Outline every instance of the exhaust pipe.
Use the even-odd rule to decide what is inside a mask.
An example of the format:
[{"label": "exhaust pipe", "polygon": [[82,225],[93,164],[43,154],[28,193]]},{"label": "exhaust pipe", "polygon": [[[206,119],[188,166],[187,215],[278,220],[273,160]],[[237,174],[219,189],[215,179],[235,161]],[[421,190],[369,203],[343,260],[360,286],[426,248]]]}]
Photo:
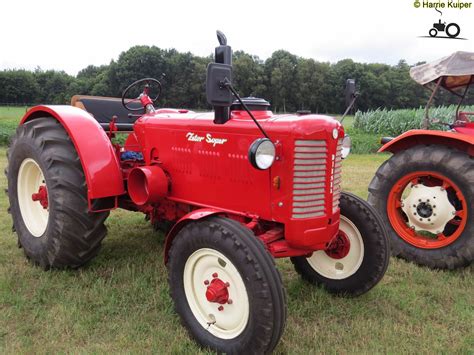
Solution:
[{"label": "exhaust pipe", "polygon": [[141,206],[147,204],[155,203],[163,197],[167,196],[168,192],[169,181],[164,171],[158,166],[146,166],[142,167],[137,167],[132,169],[128,177],[128,192],[130,197],[135,204]]}]

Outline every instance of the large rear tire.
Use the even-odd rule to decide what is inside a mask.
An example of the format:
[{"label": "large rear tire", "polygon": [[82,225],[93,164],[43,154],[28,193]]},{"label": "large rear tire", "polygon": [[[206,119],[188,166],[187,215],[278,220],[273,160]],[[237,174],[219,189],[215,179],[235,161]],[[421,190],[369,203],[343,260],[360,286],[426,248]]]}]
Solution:
[{"label": "large rear tire", "polygon": [[176,310],[188,331],[201,345],[224,353],[261,354],[271,352],[277,344],[283,332],[286,320],[286,298],[279,273],[275,266],[273,259],[266,250],[262,242],[255,237],[252,232],[233,220],[220,217],[212,217],[203,221],[191,222],[182,229],[174,239],[170,251],[168,265],[171,296],[174,301]]},{"label": "large rear tire", "polygon": [[52,268],[76,268],[86,263],[96,256],[101,246],[101,242],[106,234],[104,222],[109,212],[90,213],[88,207],[87,188],[80,160],[74,146],[67,133],[59,122],[53,118],[46,117],[35,119],[19,126],[7,152],[8,162],[7,174],[10,210],[20,246],[28,258],[45,269]]},{"label": "large rear tire", "polygon": [[388,266],[390,254],[387,233],[380,218],[374,210],[367,202],[352,194],[343,191],[340,201],[341,218],[339,234],[328,249],[315,252],[309,257],[292,257],[291,259],[297,272],[306,280],[316,285],[322,286],[329,292],[340,295],[353,296],[358,296],[370,290],[381,280]]},{"label": "large rear tire", "polygon": [[380,166],[369,186],[368,202],[379,211],[389,230],[389,237],[393,255],[431,268],[452,269],[469,265],[474,260],[474,209],[471,204],[474,199],[474,159],[464,152],[443,146],[433,146],[420,145],[398,152]]}]

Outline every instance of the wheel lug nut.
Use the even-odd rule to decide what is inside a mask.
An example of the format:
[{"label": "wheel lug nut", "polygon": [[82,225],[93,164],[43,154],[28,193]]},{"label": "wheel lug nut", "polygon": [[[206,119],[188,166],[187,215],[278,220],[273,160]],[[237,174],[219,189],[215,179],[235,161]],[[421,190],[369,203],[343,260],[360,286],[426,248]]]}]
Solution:
[{"label": "wheel lug nut", "polygon": [[225,284],[226,287],[229,287],[230,285],[229,281],[228,283],[227,281]]},{"label": "wheel lug nut", "polygon": [[218,277],[218,273],[213,273],[212,276],[213,278],[217,278]]},{"label": "wheel lug nut", "polygon": [[420,199],[417,201],[422,202],[422,200]]},{"label": "wheel lug nut", "polygon": [[204,283],[205,285],[209,285],[210,282],[207,280],[205,280]]},{"label": "wheel lug nut", "polygon": [[416,205],[414,203],[413,207],[416,208]]},{"label": "wheel lug nut", "polygon": [[227,304],[232,304],[233,302],[233,300],[232,299],[228,299]]},{"label": "wheel lug nut", "polygon": [[223,311],[224,309],[224,308],[222,305],[218,307],[218,311]]}]

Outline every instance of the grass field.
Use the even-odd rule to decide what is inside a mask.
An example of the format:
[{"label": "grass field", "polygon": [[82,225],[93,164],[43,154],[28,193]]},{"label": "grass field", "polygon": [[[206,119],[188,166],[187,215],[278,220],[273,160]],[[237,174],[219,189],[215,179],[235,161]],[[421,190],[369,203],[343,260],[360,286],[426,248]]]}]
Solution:
[{"label": "grass field", "polygon": [[22,116],[26,113],[28,107],[12,107],[0,106],[0,146],[3,146],[7,145],[9,138],[15,131],[17,125]]},{"label": "grass field", "polygon": [[[122,211],[113,212],[107,222],[109,232],[100,255],[87,266],[77,271],[43,271],[27,261],[16,245],[16,237],[11,231],[11,220],[7,212],[7,198],[0,194],[0,353],[108,353],[112,352],[129,353],[197,353],[202,351],[190,340],[173,309],[166,280],[167,272],[163,262],[163,235],[153,232],[141,214]],[[367,294],[355,299],[337,298],[304,282],[297,276],[288,260],[277,260],[288,295],[289,314],[286,329],[276,353],[439,353],[472,353],[474,349],[473,325],[474,313],[474,294],[473,267],[453,272],[428,270],[393,258],[386,275],[379,285]],[[376,169],[386,157],[370,155],[352,155],[344,163],[344,188],[365,197],[367,185]],[[6,167],[5,149],[0,148],[0,172]],[[0,178],[1,191],[7,186],[3,174]]]}]

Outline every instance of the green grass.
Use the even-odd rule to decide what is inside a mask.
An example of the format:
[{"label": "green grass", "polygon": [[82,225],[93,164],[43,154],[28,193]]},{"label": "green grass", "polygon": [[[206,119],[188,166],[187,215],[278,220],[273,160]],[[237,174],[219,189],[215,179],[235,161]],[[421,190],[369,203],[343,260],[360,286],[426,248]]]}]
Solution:
[{"label": "green grass", "polygon": [[0,146],[4,146],[8,144],[9,139],[12,134],[14,134],[16,127],[21,118],[27,111],[27,107],[18,107],[4,106],[0,106]]},{"label": "green grass", "polygon": [[[163,264],[163,235],[154,232],[139,213],[115,211],[107,221],[109,232],[100,255],[87,266],[77,271],[43,271],[26,260],[21,249],[16,247],[16,237],[11,231],[11,220],[7,212],[7,198],[0,194],[0,353],[109,353],[113,352],[130,353],[196,353],[201,352],[180,324],[168,292],[166,268]],[[434,352],[455,353],[472,353],[474,349],[472,322],[474,315],[474,282],[471,268],[452,272],[428,270],[393,258],[386,275],[379,285],[367,294],[355,299],[334,297],[304,282],[297,276],[288,260],[277,260],[288,295],[288,319],[285,332],[275,353],[430,353]],[[367,185],[377,168],[387,156],[363,155],[352,155],[344,163],[344,188],[366,198]],[[0,148],[0,172],[6,167],[5,149]],[[7,186],[3,174],[0,178],[1,191]]]}]

